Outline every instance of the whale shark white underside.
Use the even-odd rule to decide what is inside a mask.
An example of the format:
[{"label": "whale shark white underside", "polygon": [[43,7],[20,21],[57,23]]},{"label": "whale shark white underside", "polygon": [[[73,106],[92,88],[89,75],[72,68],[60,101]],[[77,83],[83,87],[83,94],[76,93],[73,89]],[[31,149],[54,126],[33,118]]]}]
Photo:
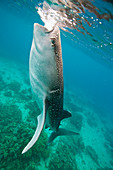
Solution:
[{"label": "whale shark white underside", "polygon": [[27,145],[22,152],[22,154],[28,151],[35,143],[37,141],[44,126],[45,124],[45,127],[49,127],[53,131],[50,137],[49,136],[48,144],[52,142],[57,136],[68,135],[76,135],[80,134],[69,130],[59,128],[61,120],[65,118],[71,117],[71,113],[67,111],[63,110],[63,95],[64,89],[63,76],[63,72],[62,55],[61,48],[60,31],[58,26],[57,25],[50,31],[48,31],[45,27],[35,23],[34,25],[34,29],[32,45],[30,53],[29,68],[31,86],[37,102],[42,112],[37,118],[38,120],[38,124],[34,135],[31,140]]}]

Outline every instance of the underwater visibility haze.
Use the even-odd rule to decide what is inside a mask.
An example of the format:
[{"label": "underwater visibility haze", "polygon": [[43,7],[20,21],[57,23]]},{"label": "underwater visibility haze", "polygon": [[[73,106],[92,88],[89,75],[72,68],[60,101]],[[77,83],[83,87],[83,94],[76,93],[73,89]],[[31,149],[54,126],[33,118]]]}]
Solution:
[{"label": "underwater visibility haze", "polygon": [[[106,0],[95,1],[85,0],[47,0],[43,1],[31,0],[6,0],[4,1],[0,1],[0,147],[0,169],[3,170],[11,169],[46,170],[55,170],[59,169],[66,170],[113,170],[113,83],[113,2]],[[60,31],[62,52],[63,68],[64,91],[63,94],[63,109],[73,116],[68,115],[69,118],[63,120],[58,124],[62,128],[78,133],[80,135],[69,135],[59,136],[48,146],[48,139],[52,132],[50,128],[43,129],[36,143],[26,153],[22,154],[23,150],[32,138],[35,132],[37,125],[37,117],[41,112],[41,105],[36,103],[36,97],[34,97],[32,90],[33,85],[30,81],[30,75],[34,68],[29,69],[29,58],[33,37],[34,23],[37,23],[45,27],[51,34],[57,25]],[[50,59],[49,46],[42,55],[46,57],[47,63]],[[47,44],[47,40],[38,42],[39,45]],[[60,77],[58,81],[54,86],[59,86]],[[59,100],[59,96],[55,95],[55,99]],[[38,96],[40,94],[39,89],[36,92]],[[45,71],[46,76],[46,80],[49,78]],[[54,41],[52,41],[53,45],[54,48]],[[36,64],[37,70],[39,68]]]}]

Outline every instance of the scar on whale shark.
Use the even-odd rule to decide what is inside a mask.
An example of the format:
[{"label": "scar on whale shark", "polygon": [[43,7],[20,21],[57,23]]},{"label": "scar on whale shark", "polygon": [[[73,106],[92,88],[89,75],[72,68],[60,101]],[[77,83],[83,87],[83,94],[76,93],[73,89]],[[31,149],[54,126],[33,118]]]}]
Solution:
[{"label": "scar on whale shark", "polygon": [[60,123],[63,119],[71,117],[71,113],[63,109],[63,95],[64,91],[63,72],[62,53],[61,48],[60,31],[58,26],[56,24],[55,26],[51,31],[47,31],[49,30],[43,26],[42,26],[35,22],[34,26],[33,39],[30,54],[29,65],[30,81],[32,88],[32,90],[35,96],[37,103],[40,107],[41,113],[37,118],[38,120],[38,124],[34,135],[31,140],[27,145],[22,152],[22,154],[28,151],[35,143],[38,139],[44,126],[47,128],[49,127],[52,131],[52,132],[48,140],[48,144],[50,144],[57,136],[68,135],[78,135],[80,134],[75,132],[60,128],[59,129]]}]

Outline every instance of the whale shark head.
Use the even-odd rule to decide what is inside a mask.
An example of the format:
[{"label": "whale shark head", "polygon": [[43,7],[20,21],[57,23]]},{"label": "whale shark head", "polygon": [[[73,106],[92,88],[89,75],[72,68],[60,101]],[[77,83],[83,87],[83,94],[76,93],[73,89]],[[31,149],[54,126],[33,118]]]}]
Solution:
[{"label": "whale shark head", "polygon": [[36,41],[36,44],[40,43],[40,41],[43,36],[45,42],[49,36],[49,39],[56,39],[56,37],[60,35],[59,32],[60,34],[59,26],[58,28],[57,24],[52,28],[54,29],[49,30],[45,27],[37,23],[35,23],[34,26],[34,37]]}]

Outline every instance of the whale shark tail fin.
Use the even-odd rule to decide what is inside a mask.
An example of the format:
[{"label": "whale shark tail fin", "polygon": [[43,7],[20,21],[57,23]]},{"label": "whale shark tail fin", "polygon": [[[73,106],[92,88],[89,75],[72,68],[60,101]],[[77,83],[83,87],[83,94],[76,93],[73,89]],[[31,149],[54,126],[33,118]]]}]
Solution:
[{"label": "whale shark tail fin", "polygon": [[38,124],[35,132],[34,135],[30,141],[27,145],[22,152],[22,154],[23,154],[29,150],[35,143],[38,139],[44,126],[46,115],[47,110],[48,108],[47,97],[45,97],[45,100],[43,102],[43,113],[42,113],[37,117],[38,121]]},{"label": "whale shark tail fin", "polygon": [[22,154],[23,154],[29,150],[35,143],[38,139],[43,128],[45,119],[45,115],[43,113],[41,114],[37,117],[38,121],[38,124],[34,135],[30,141],[27,145],[22,152]]},{"label": "whale shark tail fin", "polygon": [[79,133],[68,130],[61,128],[59,128],[56,132],[52,132],[48,140],[48,145],[51,144],[54,139],[59,136],[64,136],[67,135],[65,136],[75,135],[79,135]]}]

